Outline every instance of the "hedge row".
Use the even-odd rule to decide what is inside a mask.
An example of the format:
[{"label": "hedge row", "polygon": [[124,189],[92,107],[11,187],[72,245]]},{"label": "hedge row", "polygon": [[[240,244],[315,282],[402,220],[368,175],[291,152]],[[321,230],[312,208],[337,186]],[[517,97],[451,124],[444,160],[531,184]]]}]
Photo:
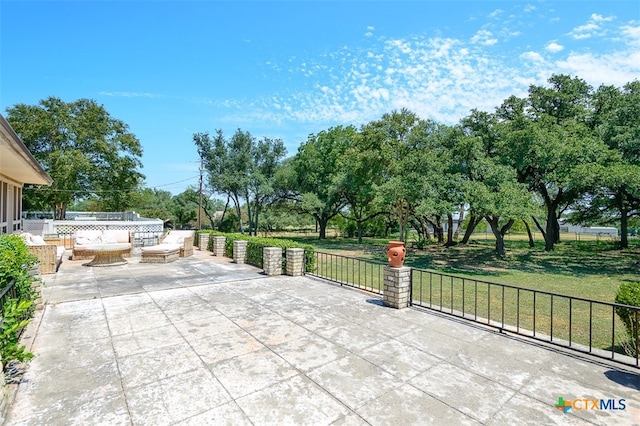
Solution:
[{"label": "hedge row", "polygon": [[17,235],[4,235],[0,237],[0,289],[4,289],[10,282],[15,280],[15,284],[17,292],[16,296],[20,302],[24,300],[32,302],[36,300],[36,294],[31,285],[33,279],[29,274],[29,270],[38,263],[38,258],[28,252],[28,247],[22,238]]},{"label": "hedge row", "polygon": [[[33,354],[25,350],[25,346],[20,344],[19,338],[22,331],[34,315],[34,307],[33,303],[36,299],[37,295],[32,285],[33,277],[29,275],[29,270],[38,263],[38,258],[29,253],[28,248],[23,239],[17,235],[2,235],[0,239],[0,288],[4,294],[0,302],[0,375],[12,361],[24,362],[33,358]],[[6,288],[11,285],[15,286],[12,288]]]},{"label": "hedge row", "polygon": [[[283,252],[283,271],[286,270],[286,248],[303,248],[305,251],[305,271],[310,272],[314,270],[315,264],[315,250],[314,246],[307,244],[302,244],[291,240],[285,239],[258,237],[235,233],[225,233],[209,230],[203,230],[198,233],[208,233],[213,236],[217,235],[226,237],[225,246],[225,256],[229,257],[233,257],[233,242],[237,240],[242,240],[247,241],[247,263],[262,268],[263,266],[263,247],[280,247]],[[207,249],[213,251],[213,238],[210,237]]]}]

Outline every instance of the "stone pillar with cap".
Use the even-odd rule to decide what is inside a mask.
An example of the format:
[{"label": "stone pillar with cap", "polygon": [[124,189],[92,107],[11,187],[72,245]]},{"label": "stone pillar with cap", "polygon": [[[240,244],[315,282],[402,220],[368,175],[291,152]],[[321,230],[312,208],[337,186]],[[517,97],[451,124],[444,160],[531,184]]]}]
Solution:
[{"label": "stone pillar with cap", "polygon": [[390,307],[398,309],[406,308],[410,305],[411,293],[411,267],[398,267],[384,266],[384,282],[383,301],[384,305]]},{"label": "stone pillar with cap", "polygon": [[233,243],[233,258],[234,262],[238,264],[242,264],[246,263],[247,251],[247,241],[243,240],[235,240]]},{"label": "stone pillar with cap", "polygon": [[213,236],[213,255],[215,256],[219,256],[223,257],[225,256],[225,252],[226,238],[225,236]]},{"label": "stone pillar with cap", "polygon": [[279,247],[263,247],[263,269],[265,274],[269,276],[278,275],[282,275],[282,249]]}]

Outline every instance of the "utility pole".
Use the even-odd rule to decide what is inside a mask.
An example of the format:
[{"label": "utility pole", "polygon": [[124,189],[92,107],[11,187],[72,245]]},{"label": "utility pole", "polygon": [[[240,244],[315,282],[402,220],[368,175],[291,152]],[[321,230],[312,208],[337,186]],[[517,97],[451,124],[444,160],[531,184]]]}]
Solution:
[{"label": "utility pole", "polygon": [[203,179],[203,159],[201,156],[200,167],[199,189],[199,194],[198,215],[198,225],[197,223],[198,231],[202,229],[201,219],[202,201]]}]

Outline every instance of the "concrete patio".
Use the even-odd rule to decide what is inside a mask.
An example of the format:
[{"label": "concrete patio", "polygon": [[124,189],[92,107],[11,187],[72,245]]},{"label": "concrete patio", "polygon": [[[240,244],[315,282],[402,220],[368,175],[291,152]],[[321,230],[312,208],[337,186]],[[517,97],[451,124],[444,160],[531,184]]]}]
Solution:
[{"label": "concrete patio", "polygon": [[[25,334],[35,359],[29,364],[7,417],[7,425],[71,425],[75,424],[136,425],[218,425],[337,425],[578,424],[627,425],[640,424],[640,371],[565,352],[431,312],[409,308],[401,311],[383,307],[379,297],[308,277],[265,277],[259,269],[196,250],[192,257],[165,264],[141,264],[137,255],[124,266],[92,268],[81,265],[87,261],[64,261],[57,275],[45,276],[44,297],[46,304]],[[560,396],[566,401],[585,399],[625,400],[625,410],[570,409],[566,414],[554,407]]]}]

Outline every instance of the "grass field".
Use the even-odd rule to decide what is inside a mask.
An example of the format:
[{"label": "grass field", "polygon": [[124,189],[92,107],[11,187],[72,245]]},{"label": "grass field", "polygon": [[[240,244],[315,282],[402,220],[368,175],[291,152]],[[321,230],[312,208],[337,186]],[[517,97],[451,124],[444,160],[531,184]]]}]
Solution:
[{"label": "grass field", "polygon": [[[619,352],[618,342],[626,338],[624,328],[610,307],[560,297],[536,294],[535,308],[532,292],[508,289],[503,293],[501,288],[483,282],[491,282],[605,302],[613,302],[619,285],[626,281],[640,281],[640,268],[635,264],[640,257],[640,244],[634,239],[632,248],[622,251],[617,248],[613,240],[591,236],[563,235],[565,241],[560,242],[552,252],[544,252],[544,242],[538,241],[534,248],[530,248],[526,239],[513,237],[507,240],[507,258],[501,259],[494,255],[494,241],[482,234],[469,244],[446,248],[438,245],[431,245],[422,250],[410,249],[405,265],[422,270],[455,275],[460,278],[447,277],[440,283],[438,275],[430,276],[429,272],[414,274],[413,298],[443,310],[467,311],[472,307],[474,315],[496,322],[501,322],[543,334],[551,334],[557,338],[608,350],[613,346]],[[366,265],[340,258],[324,259],[319,258],[318,267],[324,275],[340,281],[347,281],[374,291],[381,290],[382,283],[381,266]],[[360,245],[354,239],[332,238],[320,241],[311,237],[289,237],[316,246],[318,251],[385,262],[386,239],[367,239]]]},{"label": "grass field", "polygon": [[[574,234],[565,235],[554,251],[545,252],[543,241],[536,241],[535,248],[529,248],[525,237],[506,240],[507,256],[503,260],[494,255],[494,242],[480,234],[478,238],[473,238],[470,244],[446,248],[440,245],[431,245],[422,250],[410,249],[405,264],[411,267],[449,273],[506,284],[609,302],[613,302],[619,285],[626,281],[640,281],[640,268],[635,264],[640,258],[640,241],[632,240],[630,248],[623,251],[616,248],[614,241],[602,238],[598,241],[594,236],[582,236],[576,241]],[[291,239],[313,245],[321,251],[368,259],[386,261],[385,250],[388,239],[366,239],[359,245],[355,239],[343,238],[330,238],[320,241],[314,236],[297,237],[289,234]]]}]

